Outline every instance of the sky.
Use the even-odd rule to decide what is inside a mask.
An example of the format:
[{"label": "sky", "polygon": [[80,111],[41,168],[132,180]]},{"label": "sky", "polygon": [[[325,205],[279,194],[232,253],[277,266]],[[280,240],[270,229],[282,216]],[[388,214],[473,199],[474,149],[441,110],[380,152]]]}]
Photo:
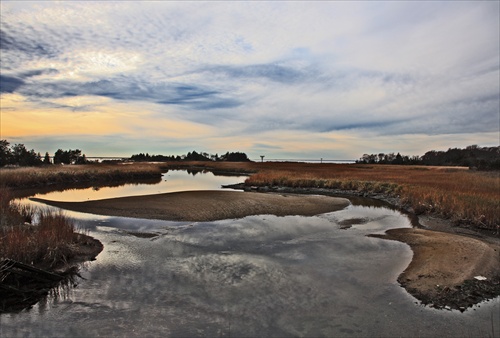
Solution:
[{"label": "sky", "polygon": [[223,154],[227,151],[242,151],[253,159],[327,159],[359,159],[363,154],[399,152],[405,155],[423,155],[426,151],[478,145],[483,147],[500,145],[500,1],[494,1],[200,1],[2,1],[0,7],[0,138],[43,153],[64,149],[80,149],[88,156],[128,156],[139,153],[178,155],[193,151]]}]

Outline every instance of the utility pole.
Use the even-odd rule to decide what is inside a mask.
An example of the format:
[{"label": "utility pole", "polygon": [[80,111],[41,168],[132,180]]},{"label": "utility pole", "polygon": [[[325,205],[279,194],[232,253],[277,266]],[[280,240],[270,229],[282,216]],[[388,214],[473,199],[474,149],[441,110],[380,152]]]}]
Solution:
[{"label": "utility pole", "polygon": [[265,156],[264,155],[260,155],[261,159],[261,161],[262,163]]}]

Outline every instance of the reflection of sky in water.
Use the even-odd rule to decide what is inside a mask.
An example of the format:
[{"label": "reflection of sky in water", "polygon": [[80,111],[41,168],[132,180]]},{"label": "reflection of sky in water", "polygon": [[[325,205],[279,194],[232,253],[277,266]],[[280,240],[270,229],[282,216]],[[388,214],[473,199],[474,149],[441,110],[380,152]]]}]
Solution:
[{"label": "reflection of sky in water", "polygon": [[[78,286],[58,298],[36,305],[33,310],[19,314],[0,316],[0,335],[65,336],[325,336],[468,336],[487,335],[491,327],[491,314],[500,312],[499,301],[490,302],[473,311],[462,313],[435,310],[422,307],[397,284],[396,279],[412,258],[411,250],[403,243],[367,237],[371,233],[380,233],[390,228],[411,226],[408,218],[398,212],[384,208],[351,206],[344,210],[312,217],[265,215],[213,222],[182,223],[110,217],[79,219],[80,223],[105,244],[105,249],[94,262],[88,263],[81,273],[85,280],[80,280]],[[154,235],[151,239],[133,236],[133,232],[148,232]],[[341,229],[344,223],[352,224],[349,229]]]},{"label": "reflection of sky in water", "polygon": [[38,194],[33,197],[57,201],[79,201],[94,200],[127,196],[143,195],[182,191],[201,190],[216,190],[221,188],[221,185],[233,184],[243,182],[248,176],[216,176],[209,172],[205,173],[201,172],[194,175],[189,174],[185,171],[174,170],[170,170],[162,176],[161,182],[156,184],[126,184],[115,187],[98,187],[82,189],[70,189],[62,191],[51,192],[46,194]]},{"label": "reflection of sky in water", "polygon": [[[199,172],[194,175],[184,170],[171,170],[162,175],[162,179],[159,183],[151,184],[126,184],[110,187],[100,187],[77,189],[69,189],[62,191],[54,191],[46,193],[39,193],[32,196],[38,198],[56,201],[80,201],[95,200],[128,196],[134,196],[184,191],[207,190],[220,190],[222,185],[229,185],[243,182],[248,176],[231,176],[215,175],[210,172]],[[69,217],[80,219],[99,219],[103,222],[108,222],[119,223],[122,228],[128,224],[133,228],[137,222],[133,219],[116,218],[105,216],[86,214],[65,210],[64,213]],[[14,200],[19,204],[30,205],[37,208],[57,210],[58,209],[45,204],[29,200],[27,197]],[[141,228],[146,229],[151,227],[151,223],[145,222],[141,222]],[[223,189],[226,191],[231,191],[239,194],[242,191],[229,189]]]},{"label": "reflection of sky in water", "polygon": [[[106,246],[95,262],[85,263],[78,286],[38,304],[31,311],[0,316],[0,336],[297,336],[467,336],[488,335],[491,331],[491,315],[500,312],[499,300],[486,303],[476,310],[463,313],[445,312],[422,307],[397,284],[396,279],[409,263],[413,254],[406,244],[365,236],[392,228],[411,226],[409,219],[396,211],[381,207],[352,205],[346,209],[313,217],[264,215],[214,222],[172,222],[103,216],[66,212],[83,228]],[[209,174],[190,175],[181,171],[169,171],[158,185],[127,185],[115,188],[85,189],[52,193],[38,197],[56,200],[83,200],[188,190],[220,189],[220,185],[241,182],[245,177],[220,177]],[[137,233],[150,233],[150,238],[136,237]]]}]

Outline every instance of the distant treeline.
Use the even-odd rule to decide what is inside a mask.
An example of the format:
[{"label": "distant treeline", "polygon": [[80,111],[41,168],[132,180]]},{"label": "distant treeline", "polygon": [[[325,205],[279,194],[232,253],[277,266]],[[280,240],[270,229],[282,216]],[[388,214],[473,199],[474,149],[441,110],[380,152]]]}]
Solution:
[{"label": "distant treeline", "polygon": [[178,161],[220,161],[239,162],[243,162],[250,161],[248,157],[245,153],[239,152],[226,152],[226,154],[220,156],[217,154],[214,155],[203,152],[199,153],[195,151],[186,153],[188,154],[180,156],[179,155],[175,156],[173,155],[169,156],[161,155],[149,155],[148,153],[144,154],[143,153],[132,155],[129,159],[136,162],[155,162]]},{"label": "distant treeline", "polygon": [[[58,164],[89,164],[98,162],[96,161],[89,161],[80,149],[71,150],[73,149],[66,150],[58,149],[52,157],[47,151],[44,156],[32,149],[28,151],[24,144],[16,144],[12,146],[7,140],[0,140],[0,168],[8,165],[15,166],[36,166]],[[184,161],[219,161],[242,162],[250,161],[247,155],[241,152],[226,152],[226,154],[220,156],[217,154],[214,155],[203,152],[200,153],[193,151],[185,155],[172,156],[143,154],[143,153],[133,155],[128,159],[125,158],[119,161],[110,160],[102,162],[119,162],[124,161],[147,162]]]},{"label": "distant treeline", "polygon": [[[428,151],[422,156],[409,156],[393,153],[365,154],[355,163],[376,164],[417,165],[450,166],[465,166],[481,170],[500,170],[500,146],[494,147],[480,147],[472,144],[464,149],[456,148],[451,148],[446,151]],[[80,149],[68,150],[58,149],[52,157],[47,151],[44,156],[32,149],[28,150],[22,143],[11,146],[7,140],[0,140],[0,168],[7,165],[20,166],[35,166],[57,164],[88,164],[97,162],[87,160],[86,156]],[[140,162],[192,161],[216,161],[245,162],[250,160],[246,154],[241,152],[227,152],[222,155],[193,151],[180,156],[151,155],[147,153],[136,154],[125,160]]]},{"label": "distant treeline", "polygon": [[82,154],[81,150],[78,149],[74,150],[66,150],[58,149],[52,157],[47,151],[44,156],[32,149],[31,150],[27,150],[24,144],[16,144],[10,147],[10,143],[6,140],[0,140],[0,168],[7,165],[22,166],[37,166],[55,164],[84,164],[89,163],[86,158],[85,154]]},{"label": "distant treeline", "polygon": [[474,168],[480,170],[500,170],[500,147],[480,147],[476,145],[471,145],[464,149],[456,148],[451,148],[446,151],[436,151],[434,150],[426,152],[423,156],[406,156],[399,153],[396,154],[392,153],[386,154],[382,153],[376,154],[365,154],[355,163],[376,164],[416,165],[449,166],[466,166],[470,168]]}]

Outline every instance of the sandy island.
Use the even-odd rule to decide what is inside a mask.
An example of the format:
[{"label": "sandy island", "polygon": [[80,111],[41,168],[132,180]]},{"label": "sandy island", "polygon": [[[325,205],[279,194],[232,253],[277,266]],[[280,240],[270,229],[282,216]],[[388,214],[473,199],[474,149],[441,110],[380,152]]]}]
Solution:
[{"label": "sandy island", "polygon": [[68,210],[102,215],[165,220],[174,221],[210,221],[240,218],[253,215],[270,214],[279,216],[294,215],[310,216],[340,210],[350,205],[349,199],[315,195],[305,195],[245,192],[223,191],[186,191],[151,195],[135,196],[80,202],[59,202],[33,198],[32,200]]},{"label": "sandy island", "polygon": [[[430,229],[434,228],[440,231],[413,228],[393,229],[388,231],[386,235],[375,235],[381,238],[401,241],[409,244],[414,253],[411,263],[398,279],[401,285],[424,304],[431,304],[436,307],[446,307],[463,310],[483,300],[498,297],[500,293],[500,239],[493,237],[483,240],[472,238],[473,234],[454,234],[455,230],[451,226],[445,227],[428,224]],[[53,206],[75,211],[105,215],[180,221],[209,221],[239,218],[251,215],[272,214],[280,216],[291,215],[299,215],[310,216],[342,209],[350,204],[347,199],[327,196],[245,192],[218,191],[191,191],[153,195],[128,197],[82,202],[58,202],[39,199],[33,199]],[[476,276],[486,277],[486,280],[475,280]]]}]

